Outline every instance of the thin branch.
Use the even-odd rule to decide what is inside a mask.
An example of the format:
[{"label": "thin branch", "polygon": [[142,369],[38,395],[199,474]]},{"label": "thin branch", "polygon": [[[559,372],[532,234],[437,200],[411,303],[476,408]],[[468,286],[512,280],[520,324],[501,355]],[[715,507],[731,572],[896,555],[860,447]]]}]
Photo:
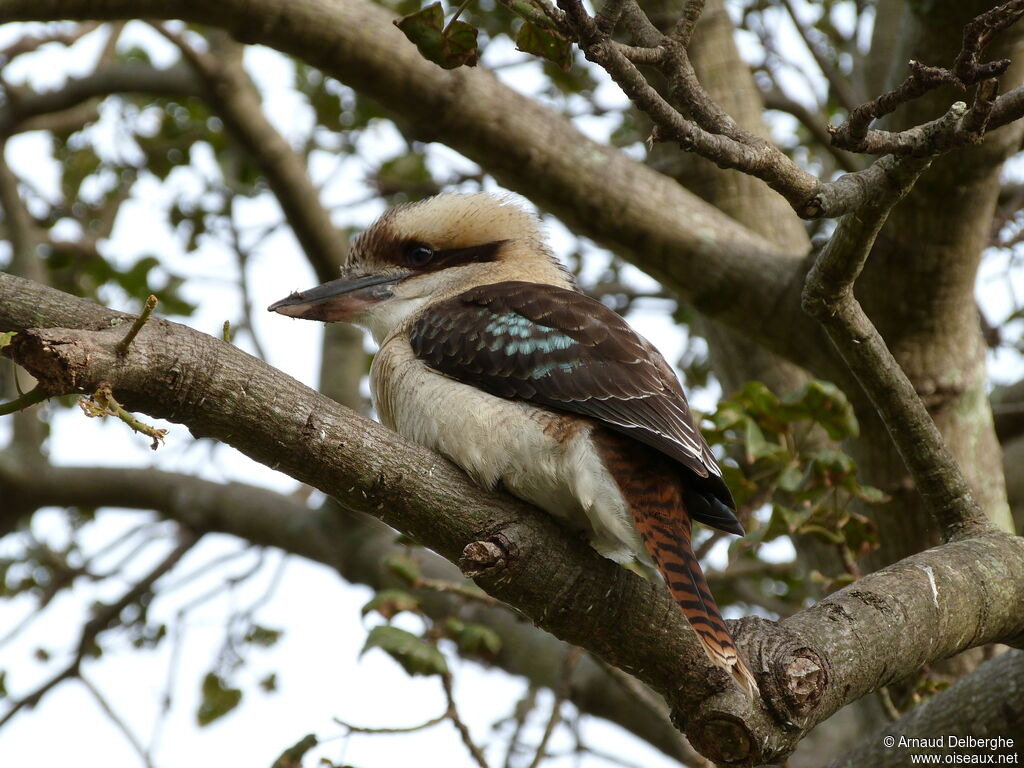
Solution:
[{"label": "thin branch", "polygon": [[790,115],[806,128],[821,149],[830,153],[835,160],[839,168],[847,172],[856,172],[864,167],[858,156],[834,145],[827,124],[819,113],[810,109],[788,96],[777,85],[770,91],[763,93],[764,105],[766,109],[780,111]]},{"label": "thin branch", "polygon": [[77,112],[73,116],[69,111],[85,107],[86,114],[97,115],[96,106],[99,99],[115,94],[128,93],[141,93],[168,96],[200,95],[201,89],[195,74],[186,66],[176,65],[166,69],[158,69],[150,65],[134,62],[114,62],[105,64],[88,75],[67,80],[55,90],[38,92],[23,88],[13,90],[11,99],[0,108],[0,134],[5,136],[29,130],[38,130],[42,119],[61,115],[78,120],[82,118]]},{"label": "thin branch", "polygon": [[349,732],[363,734],[405,734],[423,731],[442,723],[449,718],[449,713],[447,710],[438,716],[422,723],[410,726],[382,727],[374,727],[358,726],[347,722],[336,717],[332,718],[334,722],[344,728]]},{"label": "thin branch", "polygon": [[81,664],[93,651],[93,646],[98,636],[117,622],[120,615],[125,608],[136,603],[147,593],[151,591],[155,582],[172,569],[199,540],[199,535],[183,529],[179,536],[179,543],[159,564],[114,602],[96,606],[93,616],[82,628],[72,660],[60,671],[44,682],[33,691],[13,702],[8,710],[0,719],[0,729],[23,709],[35,707],[48,692],[66,680],[80,677]]},{"label": "thin branch", "polygon": [[41,35],[26,35],[19,38],[13,43],[0,50],[0,59],[5,67],[11,60],[21,55],[34,52],[43,46],[52,43],[60,43],[68,48],[100,26],[98,22],[85,22],[76,25],[70,32],[56,31]]},{"label": "thin branch", "polygon": [[840,104],[849,112],[854,109],[855,105],[860,101],[855,95],[851,86],[842,73],[837,70],[822,51],[817,43],[811,37],[811,33],[800,19],[793,5],[791,0],[783,0],[783,4],[793,24],[808,50],[811,54]]},{"label": "thin branch", "polygon": [[134,339],[145,324],[149,319],[157,304],[157,296],[150,294],[145,302],[142,311],[135,320],[123,339],[117,346],[118,353],[123,355],[127,353]]},{"label": "thin branch", "polygon": [[890,156],[877,163],[887,165],[890,173],[887,194],[872,201],[855,214],[845,216],[827,245],[818,256],[807,277],[803,295],[803,308],[821,323],[878,411],[928,507],[949,540],[986,530],[987,519],[974,499],[967,483],[921,399],[853,294],[853,285],[861,271],[876,237],[893,206],[903,198],[929,164],[928,160],[907,158],[896,160]]},{"label": "thin branch", "polygon": [[561,709],[569,695],[571,689],[573,673],[581,655],[581,650],[577,647],[571,646],[567,648],[562,670],[560,684],[556,690],[550,716],[529,768],[538,768],[547,755],[547,750],[550,739],[561,719]]},{"label": "thin branch", "polygon": [[[79,398],[78,403],[85,415],[91,418],[104,418],[110,415],[114,416],[126,424],[135,432],[144,434],[151,438],[151,449],[155,451],[164,440],[167,434],[167,429],[157,428],[142,421],[133,414],[125,409],[114,397],[109,385],[101,385],[96,391],[87,398],[83,397]],[[116,351],[119,357],[124,356],[121,350],[122,340],[116,347]]]},{"label": "thin branch", "polygon": [[508,746],[506,750],[503,768],[512,768],[514,758],[520,750],[520,736],[527,723],[530,714],[536,707],[538,689],[535,685],[530,685],[522,698],[514,706],[512,718],[514,724],[512,732],[509,737]]},{"label": "thin branch", "polygon": [[442,682],[448,706],[446,716],[455,726],[464,744],[477,764],[482,768],[490,768],[482,751],[472,738],[468,727],[459,715],[453,691],[453,682],[451,673],[446,673],[441,675]]},{"label": "thin branch", "polygon": [[705,4],[705,0],[687,0],[684,8],[673,31],[672,36],[677,43],[684,49],[689,46],[695,29],[700,17],[703,12]]},{"label": "thin branch", "polygon": [[155,768],[148,751],[128,725],[125,720],[118,715],[106,698],[94,684],[78,670],[77,676],[78,679],[92,695],[102,711],[106,714],[108,718],[122,734],[142,761],[145,768]]},{"label": "thin branch", "polygon": [[332,223],[329,214],[321,202],[319,192],[310,180],[305,162],[267,119],[262,110],[259,94],[241,64],[239,43],[214,36],[210,41],[211,53],[198,51],[180,34],[158,24],[153,27],[176,45],[205,84],[205,98],[224,121],[226,126],[259,166],[319,279],[323,281],[334,279],[348,249],[347,241]]},{"label": "thin branch", "polygon": [[49,396],[38,386],[30,391],[12,401],[6,403],[0,404],[0,416],[9,415],[21,411],[46,400]]},{"label": "thin branch", "polygon": [[[912,73],[897,87],[851,110],[848,119],[834,131],[833,143],[847,150],[877,154],[936,154],[963,143],[979,141],[992,112],[996,86],[995,79],[1005,73],[1011,63],[1008,58],[980,64],[979,55],[994,34],[1007,28],[1024,16],[1024,0],[1011,0],[978,16],[965,28],[962,47],[951,69],[929,66],[913,60],[908,63]],[[965,124],[945,132],[927,131],[927,125],[896,133],[868,130],[871,122],[893,112],[899,107],[942,85],[949,84],[962,90],[987,80],[994,81],[988,87],[979,89],[974,108]]]}]

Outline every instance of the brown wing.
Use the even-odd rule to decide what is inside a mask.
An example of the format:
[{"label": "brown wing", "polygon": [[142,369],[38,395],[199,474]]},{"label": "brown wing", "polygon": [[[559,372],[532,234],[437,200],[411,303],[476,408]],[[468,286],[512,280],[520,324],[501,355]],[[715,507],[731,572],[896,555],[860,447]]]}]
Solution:
[{"label": "brown wing", "polygon": [[527,401],[550,408],[588,416],[669,456],[688,470],[691,488],[698,492],[689,512],[694,518],[724,530],[742,534],[742,529],[731,510],[736,508],[716,461],[695,424],[680,383],[660,354],[612,310],[578,292],[541,284],[513,281],[478,287],[426,309],[412,325],[410,341],[415,354],[433,369],[498,396]]}]

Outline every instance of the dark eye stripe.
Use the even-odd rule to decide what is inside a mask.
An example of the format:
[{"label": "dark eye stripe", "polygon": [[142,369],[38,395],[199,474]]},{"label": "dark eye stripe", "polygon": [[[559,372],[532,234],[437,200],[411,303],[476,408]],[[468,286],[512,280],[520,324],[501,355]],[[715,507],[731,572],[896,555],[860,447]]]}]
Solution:
[{"label": "dark eye stripe", "polygon": [[[468,263],[484,263],[493,262],[497,260],[502,247],[509,241],[500,240],[464,248],[440,250],[434,252],[432,259],[422,266],[414,266],[418,272],[433,272]],[[405,266],[413,266],[406,262]],[[415,246],[421,246],[418,242]]]}]

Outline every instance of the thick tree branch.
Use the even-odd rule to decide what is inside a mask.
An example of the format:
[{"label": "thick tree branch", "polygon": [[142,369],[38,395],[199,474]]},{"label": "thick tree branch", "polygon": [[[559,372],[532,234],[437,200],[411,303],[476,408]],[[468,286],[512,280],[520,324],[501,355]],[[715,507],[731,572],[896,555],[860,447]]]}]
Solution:
[{"label": "thick tree branch", "polygon": [[37,129],[39,118],[78,107],[93,100],[119,93],[141,93],[170,96],[198,96],[201,92],[201,84],[187,66],[178,65],[165,69],[158,69],[149,65],[137,63],[110,63],[86,76],[69,79],[58,88],[48,91],[37,92],[26,89],[9,90],[9,100],[0,111],[0,135],[7,136],[15,133]]},{"label": "thick tree branch", "polygon": [[[870,765],[876,768],[896,768],[910,763],[912,754],[1005,755],[1013,756],[1021,751],[1020,734],[1024,733],[1024,651],[1015,650],[1003,654],[981,665],[972,673],[920,704],[899,720],[864,738],[857,747],[830,764],[830,768],[857,768]],[[948,743],[951,737],[976,739],[1006,737],[1013,734],[1013,745],[1008,748],[958,748]],[[933,739],[944,737],[948,746],[940,749],[908,748],[904,739]],[[885,736],[893,737],[894,747],[886,747]]]},{"label": "thick tree branch", "polygon": [[[504,495],[475,489],[450,463],[343,408],[227,344],[169,322],[153,319],[140,333],[129,355],[120,358],[113,348],[123,335],[123,316],[14,277],[0,274],[0,329],[21,330],[7,350],[52,392],[88,391],[106,382],[129,407],[187,424],[195,435],[220,438],[258,461],[275,467],[334,496],[345,506],[377,516],[459,564],[489,593],[515,606],[548,631],[634,674],[664,695],[696,748],[716,760],[742,763],[779,758],[792,750],[801,735],[780,722],[814,724],[862,693],[913,673],[924,663],[974,645],[1017,637],[1024,632],[1024,618],[1017,609],[1024,596],[1024,539],[990,533],[925,552],[865,578],[778,626],[752,619],[739,625],[740,642],[758,671],[769,708],[756,707],[707,661],[666,592],[600,557],[541,514]],[[76,314],[90,331],[53,327],[54,322]],[[50,329],[25,331],[29,323]]]},{"label": "thick tree branch", "polygon": [[679,293],[701,311],[757,335],[759,341],[795,361],[815,367],[819,374],[829,378],[831,359],[820,360],[821,338],[818,329],[795,309],[804,269],[802,254],[783,253],[658,172],[582,135],[562,116],[507,87],[482,68],[446,71],[423,59],[392,24],[390,12],[362,0],[339,0],[328,5],[312,0],[224,0],[215,4],[201,0],[6,0],[0,7],[0,21],[64,18],[176,18],[224,27],[242,41],[262,43],[302,58],[401,115],[404,125],[421,139],[441,141],[487,168],[504,186],[521,191],[577,231],[613,249]]},{"label": "thick tree branch", "polygon": [[[398,544],[393,530],[365,516],[342,509],[332,502],[320,509],[310,509],[302,499],[239,483],[221,484],[186,475],[155,470],[96,467],[31,467],[5,460],[0,452],[0,495],[9,502],[0,512],[0,529],[4,529],[3,515],[46,506],[115,507],[152,510],[193,530],[231,534],[259,546],[276,547],[335,569],[345,580],[378,589],[408,588],[384,564],[390,555],[408,555],[408,547]],[[433,590],[416,590],[425,614],[440,620],[452,616],[493,628],[503,640],[501,652],[490,662],[515,675],[523,675],[535,686],[555,688],[559,681],[559,660],[566,646],[509,609],[496,609]],[[582,712],[614,722],[681,763],[693,756],[688,746],[669,721],[667,708],[662,703],[660,714],[638,709],[634,694],[611,680],[605,668],[584,656],[574,675],[570,700]],[[457,568],[428,551],[416,553],[424,578],[449,582],[463,579]]]}]

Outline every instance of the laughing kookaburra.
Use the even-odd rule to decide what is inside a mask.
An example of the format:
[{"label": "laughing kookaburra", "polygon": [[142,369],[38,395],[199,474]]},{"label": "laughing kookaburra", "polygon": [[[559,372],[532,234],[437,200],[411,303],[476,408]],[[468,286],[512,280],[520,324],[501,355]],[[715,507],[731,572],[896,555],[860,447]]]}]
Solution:
[{"label": "laughing kookaburra", "polygon": [[391,209],[354,241],[341,278],[277,302],[268,309],[291,317],[356,323],[370,330],[380,348],[370,369],[370,387],[382,423],[453,460],[484,488],[498,485],[584,532],[597,552],[620,562],[636,557],[655,564],[712,661],[730,673],[749,694],[756,690],[755,680],[738,653],[691,548],[691,519],[737,535],[744,532],[732,510],[736,507],[715,459],[694,422],[679,380],[658,351],[606,306],[582,294],[546,244],[535,217],[508,200],[483,194],[446,194]]}]

